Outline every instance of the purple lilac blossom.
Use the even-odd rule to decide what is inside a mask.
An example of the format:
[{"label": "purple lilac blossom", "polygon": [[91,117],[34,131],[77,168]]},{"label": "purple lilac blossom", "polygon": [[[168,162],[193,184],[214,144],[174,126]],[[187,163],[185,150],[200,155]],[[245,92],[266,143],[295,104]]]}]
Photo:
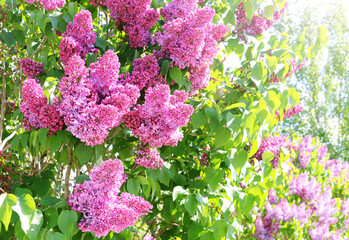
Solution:
[{"label": "purple lilac blossom", "polygon": [[124,31],[126,32],[129,38],[129,43],[132,48],[137,48],[146,46],[150,40],[151,36],[149,31],[151,27],[155,24],[159,17],[159,13],[154,9],[150,8],[151,0],[107,0],[105,5],[109,8],[111,17],[114,19],[117,26],[123,26]]},{"label": "purple lilac blossom", "polygon": [[32,60],[28,58],[27,58],[20,60],[20,67],[23,71],[24,75],[28,78],[33,78],[36,76],[40,75],[40,73],[44,72],[43,66],[42,63],[39,63]]},{"label": "purple lilac blossom", "polygon": [[278,168],[279,159],[281,151],[281,147],[284,147],[290,149],[294,147],[287,141],[287,136],[271,136],[268,138],[263,138],[263,139],[258,150],[253,157],[260,161],[262,161],[262,156],[264,152],[268,151],[273,153],[275,157],[274,158],[271,162],[273,164],[274,168]]},{"label": "purple lilac blossom", "polygon": [[132,226],[142,216],[151,213],[152,205],[140,197],[137,197],[128,193],[120,193],[120,187],[126,180],[126,176],[124,172],[121,160],[117,159],[105,161],[103,164],[92,169],[89,175],[90,180],[75,186],[73,194],[69,195],[68,203],[73,210],[83,213],[83,217],[78,225],[79,229],[85,232],[92,231],[98,238],[106,235],[111,231],[120,232],[129,226]]},{"label": "purple lilac blossom", "polygon": [[223,24],[211,24],[215,11],[209,7],[197,8],[197,1],[192,1],[175,0],[171,3],[168,3],[165,8],[161,9],[161,13],[165,20],[165,24],[162,28],[164,31],[155,37],[155,41],[161,46],[161,50],[166,56],[174,61],[174,65],[182,69],[189,67],[189,76],[188,80],[192,82],[191,87],[193,93],[203,88],[207,87],[210,77],[210,66],[219,49],[217,43],[225,34],[230,29]]},{"label": "purple lilac blossom", "polygon": [[62,62],[66,65],[71,57],[74,55],[76,55],[84,59],[88,53],[96,53],[98,49],[94,48],[94,44],[96,39],[96,33],[93,32],[93,22],[91,14],[88,10],[82,10],[77,14],[73,17],[73,23],[70,22],[67,26],[66,31],[62,34],[63,37],[59,45],[60,51],[60,58]]},{"label": "purple lilac blossom", "polygon": [[313,176],[309,182],[308,177],[308,172],[306,172],[301,174],[301,175],[297,177],[293,177],[290,183],[289,189],[290,193],[298,195],[303,199],[312,202],[314,202],[320,194],[321,190],[321,184],[316,182],[316,177]]},{"label": "purple lilac blossom", "polygon": [[160,158],[160,154],[156,149],[152,149],[152,148],[148,146],[146,147],[143,146],[138,150],[136,160],[135,158],[135,163],[146,168],[150,168],[155,169],[160,168],[160,170],[164,163],[161,157]]},{"label": "purple lilac blossom", "polygon": [[179,128],[186,125],[193,111],[192,106],[183,103],[187,98],[187,93],[184,91],[176,91],[171,95],[169,85],[160,85],[155,87],[147,89],[145,96],[145,104],[137,106],[125,116],[124,120],[127,127],[131,129],[133,134],[138,137],[143,143],[147,143],[153,147],[160,147],[163,145],[167,145],[176,146],[178,141],[182,139],[183,135],[179,130]]},{"label": "purple lilac blossom", "polygon": [[130,107],[135,104],[139,96],[139,90],[136,86],[129,84],[122,84],[118,82],[118,74],[120,65],[116,54],[109,49],[97,62],[91,65],[91,78],[87,77],[88,72],[84,65],[84,60],[77,56],[72,56],[67,64],[65,72],[68,76],[62,78],[59,87],[62,95],[60,107],[61,116],[64,116],[64,121],[67,126],[67,130],[87,144],[92,146],[103,143],[109,133],[108,131],[119,125],[124,114],[128,112]]},{"label": "purple lilac blossom", "polygon": [[312,136],[310,135],[308,135],[304,138],[303,138],[299,146],[299,157],[298,155],[300,165],[302,168],[306,168],[308,166],[310,159],[310,155],[313,149],[312,142]]},{"label": "purple lilac blossom", "polygon": [[237,34],[241,39],[245,40],[245,38],[243,34],[244,32],[247,34],[255,36],[259,34],[262,34],[263,32],[271,27],[275,21],[279,20],[281,16],[284,12],[285,11],[285,7],[279,11],[275,11],[273,18],[274,21],[270,20],[269,21],[266,17],[262,17],[262,12],[258,8],[257,14],[252,17],[251,22],[248,22],[244,8],[244,2],[241,2],[237,7],[235,12],[236,18],[236,30]]},{"label": "purple lilac blossom", "polygon": [[66,1],[64,0],[26,0],[27,3],[31,4],[35,2],[39,2],[45,9],[49,11],[51,10],[55,10],[57,8],[63,7],[65,5]]}]

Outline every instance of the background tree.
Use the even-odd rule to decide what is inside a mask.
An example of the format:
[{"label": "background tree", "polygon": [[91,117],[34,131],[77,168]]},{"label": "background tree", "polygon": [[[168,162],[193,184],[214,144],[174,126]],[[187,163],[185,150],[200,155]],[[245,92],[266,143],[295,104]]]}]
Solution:
[{"label": "background tree", "polygon": [[317,56],[303,68],[295,74],[295,78],[289,83],[300,92],[301,99],[301,103],[304,107],[303,112],[291,119],[284,121],[282,126],[283,132],[288,132],[291,128],[303,135],[311,134],[320,138],[323,143],[326,143],[330,150],[332,158],[340,158],[348,161],[349,143],[348,129],[349,127],[348,119],[349,107],[348,96],[349,88],[346,82],[349,76],[348,66],[349,42],[347,41],[349,34],[348,2],[340,0],[318,1],[319,2],[309,1],[305,2],[299,1],[295,1],[289,2],[288,6],[289,10],[281,22],[277,27],[281,30],[288,32],[291,38],[297,33],[304,31],[306,39],[312,39],[316,36],[318,23],[324,26],[328,29],[328,41],[321,54]]}]

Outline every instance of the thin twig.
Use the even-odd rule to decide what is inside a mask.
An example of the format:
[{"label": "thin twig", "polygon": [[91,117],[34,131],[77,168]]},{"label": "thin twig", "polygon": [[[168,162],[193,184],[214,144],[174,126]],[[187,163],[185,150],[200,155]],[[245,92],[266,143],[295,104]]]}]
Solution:
[{"label": "thin twig", "polygon": [[65,198],[68,198],[69,190],[69,181],[70,173],[72,166],[72,148],[71,146],[67,146],[68,150],[68,164],[65,176],[65,184],[64,188],[65,190],[64,194]]},{"label": "thin twig", "polygon": [[33,58],[39,50],[43,47],[47,40],[47,38],[45,38],[40,44],[39,46],[35,51],[29,58]]},{"label": "thin twig", "polygon": [[6,56],[3,61],[2,79],[2,85],[3,83],[1,98],[1,106],[0,129],[0,144],[2,141],[2,137],[4,122],[6,107],[6,82],[5,69],[5,65],[7,57],[8,56]]}]

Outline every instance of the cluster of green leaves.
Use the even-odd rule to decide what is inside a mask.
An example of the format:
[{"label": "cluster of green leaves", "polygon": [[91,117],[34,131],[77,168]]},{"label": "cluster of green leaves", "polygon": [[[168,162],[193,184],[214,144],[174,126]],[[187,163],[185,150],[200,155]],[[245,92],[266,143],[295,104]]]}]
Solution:
[{"label": "cluster of green leaves", "polygon": [[[161,157],[167,162],[161,170],[146,169],[133,164],[139,140],[125,127],[121,126],[111,131],[106,143],[94,147],[86,146],[64,129],[48,136],[46,128],[25,132],[21,129],[16,132],[24,118],[18,109],[5,115],[1,139],[11,138],[5,148],[14,152],[11,156],[17,164],[16,184],[12,185],[11,193],[0,194],[0,238],[8,239],[15,235],[18,239],[95,239],[93,233],[82,233],[77,227],[80,216],[69,209],[65,199],[72,188],[70,177],[74,177],[74,184],[88,180],[88,172],[94,165],[111,158],[119,158],[123,161],[128,180],[120,189],[142,197],[153,205],[153,212],[131,227],[118,234],[111,233],[104,239],[139,239],[147,232],[160,239],[234,239],[238,237],[252,237],[251,214],[253,206],[263,206],[269,189],[282,184],[284,176],[274,169],[270,161],[274,156],[270,153],[263,154],[263,162],[254,162],[253,158],[263,138],[268,136],[279,122],[274,113],[298,105],[299,97],[297,91],[283,83],[275,84],[268,82],[273,73],[282,80],[289,72],[289,61],[295,58],[299,64],[304,58],[308,59],[322,47],[324,42],[323,33],[318,39],[318,44],[310,48],[302,35],[293,42],[288,41],[288,35],[284,33],[256,37],[246,36],[246,41],[242,41],[233,34],[228,34],[220,45],[222,49],[212,67],[210,86],[188,101],[195,109],[188,125],[183,129],[184,137],[176,147],[165,146],[160,149]],[[21,99],[21,88],[23,77],[19,68],[19,60],[29,57],[43,64],[46,71],[39,78],[44,88],[44,93],[48,99],[57,91],[56,87],[64,72],[58,56],[58,45],[67,25],[81,9],[89,9],[94,20],[94,29],[97,33],[96,47],[100,50],[100,54],[89,54],[86,59],[87,66],[93,62],[107,50],[112,49],[117,53],[121,64],[121,73],[132,71],[132,62],[144,54],[150,54],[156,46],[147,46],[142,49],[133,49],[129,47],[125,33],[116,28],[106,9],[93,7],[88,1],[68,2],[61,10],[48,12],[26,3],[8,0],[0,3],[0,11],[6,14],[0,20],[1,63],[6,71],[1,73],[6,81],[0,85],[6,89],[6,99],[14,101],[18,107]],[[171,90],[182,89],[190,91],[188,72],[171,65],[169,58],[161,62],[161,73],[171,85]],[[216,1],[207,2],[217,11],[213,21],[235,25],[235,8],[242,0]],[[264,17],[271,18],[275,9],[281,9],[285,4],[285,0],[274,0],[262,10]],[[262,1],[248,0],[244,4],[249,21],[256,12]],[[156,9],[165,6],[164,1],[152,1],[152,7]],[[229,56],[236,56],[238,67],[227,60]],[[160,31],[161,19],[153,28]],[[205,153],[208,161],[202,161]],[[76,173],[70,175],[70,169]]]}]

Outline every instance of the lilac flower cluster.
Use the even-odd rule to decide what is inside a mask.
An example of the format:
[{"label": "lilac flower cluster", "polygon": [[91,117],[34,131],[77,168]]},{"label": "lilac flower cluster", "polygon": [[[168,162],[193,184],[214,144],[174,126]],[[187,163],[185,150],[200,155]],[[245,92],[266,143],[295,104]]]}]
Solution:
[{"label": "lilac flower cluster", "polygon": [[60,51],[60,58],[62,62],[66,65],[71,57],[74,55],[80,56],[83,60],[89,52],[96,53],[98,49],[94,48],[94,44],[96,39],[96,33],[92,32],[93,26],[93,22],[91,14],[88,10],[82,10],[77,14],[73,17],[73,23],[70,22],[67,27],[65,32],[63,33],[63,37],[59,45]]},{"label": "lilac flower cluster", "polygon": [[77,56],[71,57],[65,70],[67,77],[63,77],[59,85],[59,89],[62,95],[60,107],[60,112],[70,132],[87,144],[92,146],[103,143],[109,132],[108,131],[119,125],[124,114],[128,112],[130,107],[136,103],[140,93],[137,87],[128,83],[122,84],[117,81],[120,63],[117,56],[112,50],[108,50],[96,63],[91,64],[90,69],[91,71],[90,78],[87,77],[88,73],[88,69],[84,66],[85,62]]},{"label": "lilac flower cluster", "polygon": [[33,78],[39,75],[43,72],[44,72],[43,65],[40,63],[34,61],[29,58],[25,58],[25,59],[20,60],[20,67],[23,71],[24,75],[28,78]]},{"label": "lilac flower cluster", "polygon": [[308,172],[305,172],[296,178],[297,177],[293,177],[290,183],[289,188],[290,193],[301,196],[301,199],[313,202],[320,195],[321,189],[321,184],[316,182],[316,177],[313,176],[309,182],[308,177]]},{"label": "lilac flower cluster", "polygon": [[39,2],[45,9],[50,11],[51,10],[55,10],[57,8],[63,7],[65,5],[66,1],[64,0],[26,0],[27,3],[31,4],[35,2]]},{"label": "lilac flower cluster", "polygon": [[244,8],[244,2],[241,2],[237,7],[235,12],[236,18],[236,31],[238,36],[243,40],[245,40],[245,38],[243,34],[245,32],[246,34],[255,36],[259,34],[261,34],[272,26],[274,22],[280,19],[281,15],[285,12],[285,6],[282,10],[274,12],[273,19],[274,21],[269,20],[265,17],[262,16],[262,12],[258,8],[257,14],[252,17],[251,22],[248,22]]},{"label": "lilac flower cluster", "polygon": [[[295,204],[290,205],[287,199],[283,198],[278,203],[278,195],[274,189],[269,189],[269,198],[265,206],[266,212],[264,216],[259,212],[255,224],[256,229],[254,235],[258,239],[275,239],[278,235],[284,223],[289,222],[293,219],[300,221],[300,225],[294,224],[298,228],[309,228],[308,232],[312,240],[323,240],[328,239],[332,240],[343,239],[343,229],[348,229],[347,225],[349,222],[349,201],[343,194],[339,193],[342,200],[338,200],[332,191],[331,182],[334,177],[339,177],[349,170],[349,164],[336,160],[326,160],[327,147],[321,146],[317,149],[313,146],[312,136],[309,135],[302,139],[298,149],[298,158],[302,158],[301,152],[306,153],[313,156],[313,151],[318,151],[317,158],[309,159],[305,164],[302,160],[295,167],[299,169],[294,172],[302,172],[297,176],[293,176],[289,184],[289,193],[284,194],[292,199]],[[309,179],[309,173],[305,166],[313,166],[315,163],[315,168],[309,171],[323,170],[317,166],[322,165],[326,169],[331,171],[325,171],[317,177],[314,176]],[[349,179],[344,174],[346,183]],[[296,194],[301,198],[293,198]],[[309,163],[310,159],[313,162]],[[337,187],[342,186],[337,184]]]},{"label": "lilac flower cluster", "polygon": [[135,163],[144,167],[149,168],[155,169],[160,168],[160,170],[164,163],[162,157],[161,159],[159,152],[155,149],[150,148],[152,147],[147,146],[143,146],[138,150],[136,160],[135,158]]},{"label": "lilac flower cluster", "polygon": [[306,168],[308,166],[310,159],[311,153],[313,149],[312,142],[312,136],[310,135],[308,135],[304,138],[303,138],[299,146],[299,157],[298,155],[300,165],[302,168]]},{"label": "lilac flower cluster", "polygon": [[222,24],[215,25],[211,23],[215,13],[213,9],[206,7],[198,9],[197,0],[184,1],[182,0],[175,0],[171,3],[167,3],[166,7],[161,9],[161,15],[165,18],[165,23],[163,27],[164,31],[154,39],[161,47],[161,51],[169,58],[173,60],[175,65],[182,69],[189,67],[189,76],[188,80],[193,82],[191,88],[194,92],[208,86],[210,74],[210,66],[219,49],[217,43],[225,34],[230,29]]},{"label": "lilac flower cluster", "polygon": [[[289,69],[284,79],[286,79],[290,77],[291,75],[295,74],[298,70],[304,66],[305,66],[305,60],[301,61],[303,62],[297,66],[296,61],[295,59],[291,59],[288,63],[289,65]],[[273,72],[270,78],[269,82],[272,83],[277,83],[282,81],[282,79],[278,79],[277,76],[278,75],[274,72]]]},{"label": "lilac flower cluster", "polygon": [[262,156],[264,152],[268,151],[273,153],[274,154],[274,158],[271,162],[276,169],[278,166],[281,149],[281,147],[288,148],[288,149],[295,148],[287,140],[287,136],[271,136],[268,138],[263,138],[263,139],[258,150],[253,157],[260,161],[263,161]]},{"label": "lilac flower cluster", "polygon": [[126,76],[125,81],[125,82],[138,86],[139,89],[154,87],[158,85],[166,83],[162,75],[160,76],[160,70],[159,64],[157,58],[153,55],[147,55],[142,58],[134,60],[133,65],[133,67],[132,76]]},{"label": "lilac flower cluster", "polygon": [[147,89],[145,97],[145,104],[137,106],[130,112],[124,118],[126,126],[132,130],[133,134],[140,138],[143,143],[147,143],[153,147],[160,147],[163,145],[167,145],[176,146],[178,141],[183,138],[183,134],[179,131],[179,127],[185,126],[193,111],[193,107],[183,102],[187,99],[187,93],[184,91],[176,91],[171,95],[169,85],[159,85],[155,87]]},{"label": "lilac flower cluster", "polygon": [[85,232],[92,231],[98,238],[107,235],[111,230],[118,233],[137,222],[140,217],[151,212],[152,205],[140,197],[137,197],[128,193],[120,193],[120,186],[126,181],[126,177],[121,160],[116,159],[106,161],[101,165],[93,168],[89,175],[91,181],[86,181],[82,184],[78,184],[75,186],[73,194],[69,195],[68,203],[73,210],[83,213],[83,217],[78,225],[79,229]]},{"label": "lilac flower cluster", "polygon": [[23,125],[24,129],[28,131],[30,130],[30,125],[36,129],[41,128],[49,128],[49,132],[55,132],[63,128],[63,121],[59,114],[57,110],[57,104],[49,105],[47,103],[47,99],[43,92],[43,87],[32,78],[27,78],[24,82],[22,90],[23,100],[20,110],[24,114]]},{"label": "lilac flower cluster", "polygon": [[132,48],[145,47],[150,40],[151,36],[149,30],[155,23],[159,18],[159,13],[150,7],[151,0],[107,0],[107,6],[110,10],[110,15],[115,21],[117,26],[123,26],[124,31],[126,32],[129,38],[129,43]]},{"label": "lilac flower cluster", "polygon": [[297,105],[294,107],[287,110],[286,109],[285,116],[289,118],[298,113],[303,111],[303,107],[302,106],[298,104],[299,105]]}]

